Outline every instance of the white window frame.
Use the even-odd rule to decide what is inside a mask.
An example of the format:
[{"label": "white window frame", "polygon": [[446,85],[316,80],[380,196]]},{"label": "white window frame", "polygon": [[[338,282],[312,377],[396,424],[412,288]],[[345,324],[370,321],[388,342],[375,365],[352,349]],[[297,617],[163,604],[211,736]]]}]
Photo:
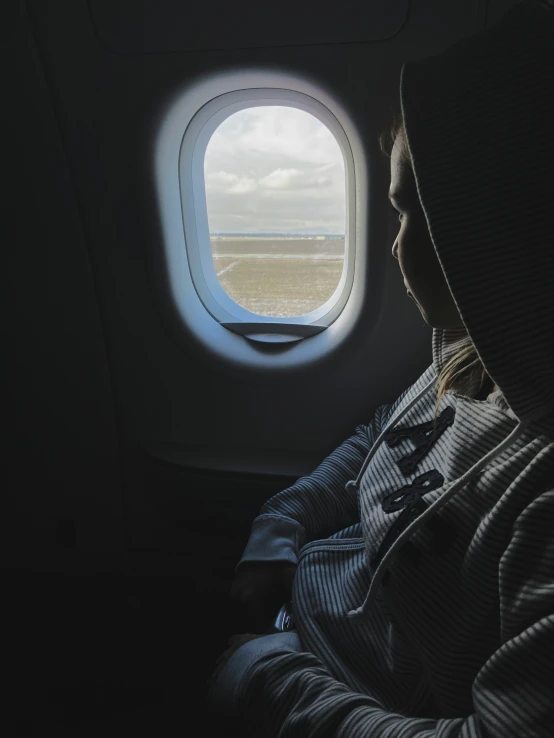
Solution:
[{"label": "white window frame", "polygon": [[[183,341],[187,351],[199,352],[213,369],[234,373],[242,379],[245,371],[253,370],[258,378],[264,377],[259,372],[293,371],[329,360],[342,345],[353,336],[363,312],[366,327],[369,307],[371,326],[377,322],[382,284],[381,269],[372,270],[372,285],[367,282],[368,254],[367,250],[369,193],[367,151],[354,122],[338,97],[320,81],[305,74],[271,68],[255,68],[238,66],[233,69],[215,70],[187,83],[185,87],[168,90],[151,124],[144,129],[151,154],[151,173],[159,223],[160,247],[155,253],[153,278],[157,283],[160,306],[166,313],[178,341]],[[229,93],[242,95],[241,108],[267,100],[309,105],[307,111],[319,118],[323,109],[323,120],[346,151],[345,159],[348,247],[345,251],[344,283],[341,295],[334,305],[326,304],[311,314],[295,318],[266,318],[241,308],[227,295],[217,280],[224,304],[211,308],[215,311],[223,308],[226,312],[215,317],[205,305],[192,278],[195,256],[190,227],[198,217],[184,212],[195,193],[191,182],[187,191],[181,177],[186,132],[200,111],[218,98],[225,102]],[[208,233],[206,254],[213,265]],[[202,191],[205,197],[203,162],[202,157]],[[201,264],[197,244],[196,265]],[[371,140],[377,159],[378,145]],[[231,303],[232,311],[225,309]]]},{"label": "white window frame", "polygon": [[[349,236],[356,233],[355,183],[354,162],[350,145],[344,130],[336,118],[326,106],[308,95],[285,89],[243,89],[220,95],[202,107],[191,120],[184,135],[179,160],[183,223],[190,273],[197,293],[206,310],[227,329],[263,342],[290,342],[311,336],[326,329],[339,315],[347,302],[353,283],[355,263],[355,239]],[[344,159],[346,212],[345,223],[345,257],[342,273],[336,289],[324,304],[307,314],[289,318],[274,318],[259,315],[241,306],[232,299],[220,284],[214,268],[210,238],[206,197],[204,166],[206,149],[213,134],[226,119],[245,108],[283,106],[302,110],[320,120],[334,136],[341,150]]]}]

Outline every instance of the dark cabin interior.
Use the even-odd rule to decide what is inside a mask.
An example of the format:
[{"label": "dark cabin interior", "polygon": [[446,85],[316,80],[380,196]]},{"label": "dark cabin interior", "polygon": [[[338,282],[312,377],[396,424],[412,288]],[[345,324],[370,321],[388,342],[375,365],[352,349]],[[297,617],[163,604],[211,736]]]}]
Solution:
[{"label": "dark cabin interior", "polygon": [[[376,138],[398,96],[398,74],[404,59],[428,55],[496,19],[510,3],[497,0],[430,0],[348,1],[333,9],[312,2],[282,3],[279,9],[249,1],[234,6],[217,0],[196,6],[176,0],[18,0],[2,9],[3,39],[9,58],[14,59],[15,102],[9,107],[16,148],[15,260],[9,278],[16,309],[14,420],[10,426],[8,512],[2,518],[2,560],[8,620],[8,713],[13,709],[17,736],[193,735],[232,735],[232,725],[212,725],[204,707],[208,680],[230,634],[250,631],[249,615],[228,599],[234,569],[248,538],[251,523],[264,501],[307,473],[380,404],[392,399],[429,364],[429,330],[409,306],[399,274],[388,260],[394,232],[385,214],[388,166],[379,156]],[[232,367],[202,349],[168,309],[151,152],[165,104],[196,78],[244,67],[311,75],[340,99],[358,130],[372,185],[362,196],[369,286],[362,314],[348,340],[324,360],[294,369],[262,372]],[[404,346],[388,346],[387,335],[402,329]]]}]

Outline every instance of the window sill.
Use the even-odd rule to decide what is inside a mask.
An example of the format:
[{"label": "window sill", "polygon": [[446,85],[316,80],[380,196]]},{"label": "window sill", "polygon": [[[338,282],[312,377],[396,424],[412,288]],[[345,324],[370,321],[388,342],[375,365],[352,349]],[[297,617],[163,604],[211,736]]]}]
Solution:
[{"label": "window sill", "polygon": [[308,324],[300,324],[268,322],[222,322],[221,325],[231,331],[253,341],[265,343],[289,343],[298,341],[320,333],[325,330],[327,326]]}]

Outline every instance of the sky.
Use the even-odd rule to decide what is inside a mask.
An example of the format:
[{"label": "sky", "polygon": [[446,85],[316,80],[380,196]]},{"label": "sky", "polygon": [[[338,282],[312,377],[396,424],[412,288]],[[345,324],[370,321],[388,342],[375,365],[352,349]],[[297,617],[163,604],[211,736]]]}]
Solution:
[{"label": "sky", "polygon": [[292,107],[278,106],[265,106],[242,110],[228,117],[212,135],[207,147],[204,166],[209,226],[210,232],[271,233],[345,233],[345,179],[344,160],[337,141],[326,126],[310,114]]}]

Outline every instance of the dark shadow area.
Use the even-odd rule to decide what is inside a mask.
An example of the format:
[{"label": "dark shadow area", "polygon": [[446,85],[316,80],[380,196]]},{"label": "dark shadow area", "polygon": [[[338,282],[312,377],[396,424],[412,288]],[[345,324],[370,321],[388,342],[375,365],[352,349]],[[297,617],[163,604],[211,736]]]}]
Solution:
[{"label": "dark shadow area", "polygon": [[[128,459],[142,480],[141,515],[129,511],[128,552],[128,573],[85,575],[62,573],[40,573],[19,569],[5,570],[2,587],[7,604],[10,640],[14,647],[9,671],[18,736],[56,736],[186,735],[192,724],[203,726],[202,733],[209,736],[248,735],[244,727],[208,714],[206,699],[210,675],[231,634],[255,631],[249,615],[229,598],[233,572],[247,538],[251,522],[262,501],[294,481],[288,478],[204,472],[158,462],[137,453]],[[79,555],[79,532],[71,520],[62,520],[51,529],[51,545],[68,563]],[[28,557],[40,559],[41,550],[27,551]],[[41,484],[36,474],[32,483]]]}]

